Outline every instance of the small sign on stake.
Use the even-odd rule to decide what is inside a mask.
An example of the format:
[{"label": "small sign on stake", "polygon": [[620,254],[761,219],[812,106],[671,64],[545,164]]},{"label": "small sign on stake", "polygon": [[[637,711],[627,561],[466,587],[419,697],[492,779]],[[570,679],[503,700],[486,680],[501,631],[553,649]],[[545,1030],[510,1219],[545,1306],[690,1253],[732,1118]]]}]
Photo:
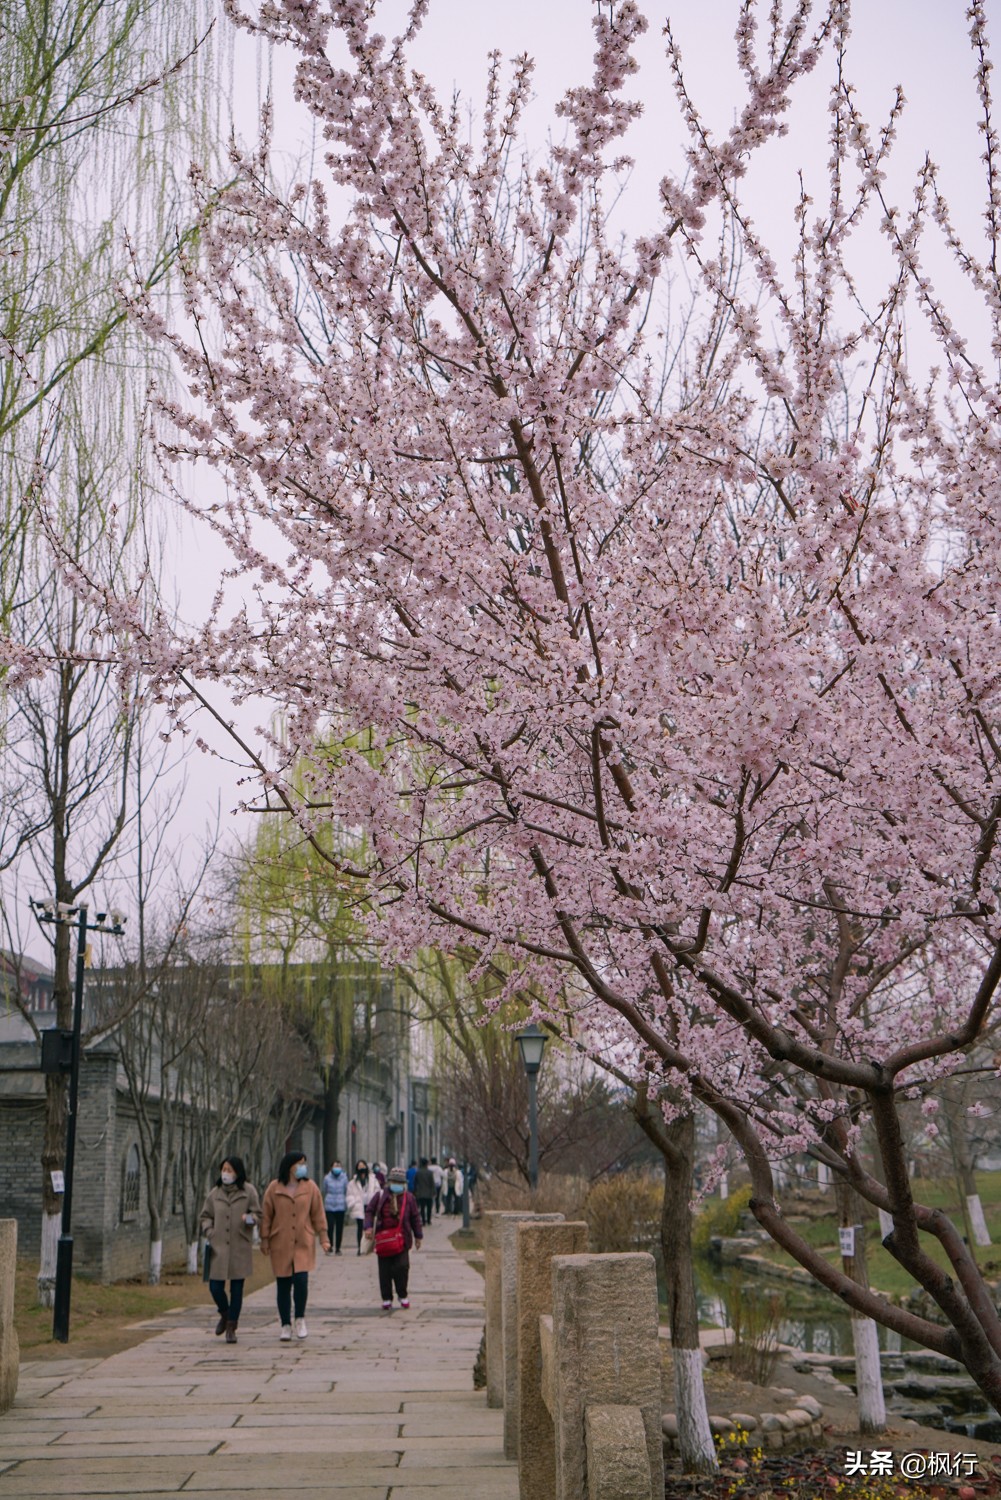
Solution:
[{"label": "small sign on stake", "polygon": [[854,1256],[855,1252],[855,1230],[854,1226],[846,1226],[839,1229],[840,1252],[843,1258],[850,1258]]},{"label": "small sign on stake", "polygon": [[63,1194],[65,1191],[65,1182],[63,1170],[53,1170],[50,1174],[52,1189],[55,1194]]}]

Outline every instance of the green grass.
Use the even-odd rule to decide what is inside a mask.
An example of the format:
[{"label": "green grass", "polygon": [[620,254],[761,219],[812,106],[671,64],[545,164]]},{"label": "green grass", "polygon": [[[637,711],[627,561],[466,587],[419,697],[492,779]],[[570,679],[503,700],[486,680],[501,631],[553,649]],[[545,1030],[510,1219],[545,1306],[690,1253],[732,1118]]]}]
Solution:
[{"label": "green grass", "polygon": [[[971,1247],[981,1268],[989,1278],[1001,1275],[1001,1172],[976,1173],[977,1187],[982,1199],[985,1216],[994,1244],[987,1247]],[[913,1279],[878,1241],[878,1222],[874,1221],[867,1226],[867,1262],[870,1284],[888,1296],[902,1297],[916,1288]],[[915,1199],[929,1207],[942,1209],[949,1214],[961,1234],[966,1233],[957,1185],[950,1179],[916,1179],[913,1185]],[[833,1212],[829,1218],[801,1219],[790,1213],[790,1223],[805,1241],[821,1251],[830,1262],[840,1268],[841,1259],[837,1243],[837,1220]],[[948,1267],[948,1260],[938,1241],[932,1235],[922,1234],[922,1246],[942,1268]],[[767,1241],[758,1253],[778,1264],[792,1266],[797,1264],[790,1256]]]}]

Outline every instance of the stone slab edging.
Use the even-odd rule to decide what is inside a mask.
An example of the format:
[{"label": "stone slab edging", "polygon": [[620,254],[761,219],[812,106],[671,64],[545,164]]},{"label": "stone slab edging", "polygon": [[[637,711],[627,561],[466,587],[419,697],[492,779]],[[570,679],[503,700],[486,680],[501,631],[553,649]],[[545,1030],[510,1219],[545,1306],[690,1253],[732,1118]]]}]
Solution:
[{"label": "stone slab edging", "polygon": [[[710,1430],[723,1443],[729,1440],[744,1438],[742,1446],[774,1450],[797,1446],[807,1440],[819,1439],[822,1435],[823,1408],[813,1395],[803,1395],[785,1412],[763,1413],[759,1416],[736,1412],[727,1416],[710,1416]],[[664,1449],[669,1453],[677,1448],[678,1426],[676,1413],[666,1412],[662,1422]]]}]

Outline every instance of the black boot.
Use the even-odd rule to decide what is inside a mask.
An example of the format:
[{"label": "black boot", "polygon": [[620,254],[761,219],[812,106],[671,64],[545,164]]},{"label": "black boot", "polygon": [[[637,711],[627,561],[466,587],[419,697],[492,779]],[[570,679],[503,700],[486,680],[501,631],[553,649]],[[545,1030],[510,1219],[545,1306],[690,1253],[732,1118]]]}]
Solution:
[{"label": "black boot", "polygon": [[228,1318],[226,1314],[220,1314],[214,1331],[216,1336],[221,1336],[226,1331]]},{"label": "black boot", "polygon": [[237,1337],[237,1322],[231,1319],[226,1321],[225,1328],[225,1342],[228,1344],[235,1344],[238,1342]]}]

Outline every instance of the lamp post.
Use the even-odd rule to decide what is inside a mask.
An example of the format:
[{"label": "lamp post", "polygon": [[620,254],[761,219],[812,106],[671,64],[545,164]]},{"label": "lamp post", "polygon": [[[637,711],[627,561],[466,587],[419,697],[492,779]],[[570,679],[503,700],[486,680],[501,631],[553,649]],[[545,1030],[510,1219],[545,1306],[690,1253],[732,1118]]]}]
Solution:
[{"label": "lamp post", "polygon": [[544,1050],[547,1040],[546,1034],[533,1022],[515,1035],[521,1051],[528,1083],[529,1097],[529,1187],[534,1191],[538,1184],[538,1130],[537,1107],[537,1076],[541,1067]]},{"label": "lamp post", "polygon": [[[79,1083],[82,1012],[87,932],[99,932],[122,936],[125,917],[116,910],[97,913],[95,922],[88,923],[88,905],[32,900],[31,904],[37,920],[42,924],[77,928],[77,943],[73,1017],[68,1066],[70,1076],[63,1178],[63,1196],[60,1237],[58,1241],[53,1309],[53,1339],[63,1343],[68,1342],[73,1259],[72,1206]],[[56,1064],[46,1063],[43,1043],[43,1066],[49,1066],[54,1071],[66,1071],[63,1048],[58,1046]],[[64,1035],[56,1032],[61,1044]]]}]

